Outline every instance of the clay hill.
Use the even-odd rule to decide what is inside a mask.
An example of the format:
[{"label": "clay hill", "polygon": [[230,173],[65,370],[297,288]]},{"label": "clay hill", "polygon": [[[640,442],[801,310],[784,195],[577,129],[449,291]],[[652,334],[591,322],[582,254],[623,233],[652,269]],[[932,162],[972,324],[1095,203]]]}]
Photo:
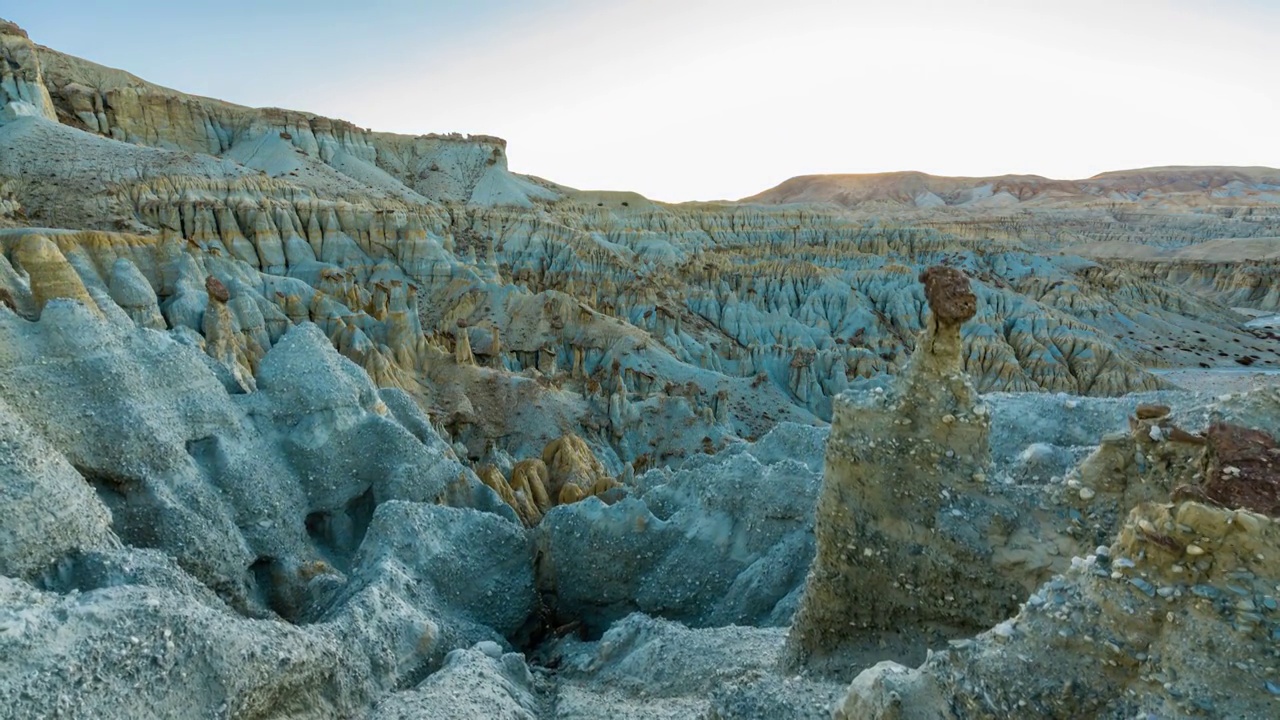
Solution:
[{"label": "clay hill", "polygon": [[854,209],[866,206],[926,208],[955,207],[961,208],[1062,207],[1106,206],[1115,203],[1134,204],[1139,207],[1168,208],[1183,205],[1188,209],[1218,206],[1266,204],[1280,200],[1280,170],[1262,167],[1159,167],[1103,173],[1085,180],[1055,180],[1033,175],[1007,175],[995,177],[941,177],[918,172],[798,176],[741,202],[770,204],[821,203]]},{"label": "clay hill", "polygon": [[0,21],[0,716],[130,718],[747,718],[1268,717],[1280,706],[1278,363],[1280,172],[1261,168],[1154,168],[1065,182],[1036,177],[938,178],[916,173],[796,178],[743,202],[659,204],[634,193],[579,190],[510,171],[502,139],[473,135],[393,135],[294,110],[248,108],[183,93],[38,45],[14,24]]}]

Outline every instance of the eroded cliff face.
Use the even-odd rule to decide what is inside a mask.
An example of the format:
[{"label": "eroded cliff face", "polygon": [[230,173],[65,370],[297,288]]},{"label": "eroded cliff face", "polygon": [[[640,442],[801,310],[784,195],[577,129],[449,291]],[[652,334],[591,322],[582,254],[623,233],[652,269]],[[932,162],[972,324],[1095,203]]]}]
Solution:
[{"label": "eroded cliff face", "polygon": [[37,49],[23,29],[0,18],[0,60],[4,60],[4,67],[0,69],[0,123],[14,120],[20,117],[30,115],[52,120],[56,118],[55,110],[48,92],[37,55]]},{"label": "eroded cliff face", "polygon": [[[944,258],[977,279],[978,318],[964,333],[963,363],[981,390],[1047,390],[1100,395],[1160,387],[1144,366],[1231,362],[1188,345],[1184,351],[1163,339],[1197,330],[1207,344],[1251,340],[1230,312],[1163,283],[1071,258],[1041,257],[991,219],[979,233],[960,222],[916,217],[878,219],[829,209],[719,204],[663,206],[626,193],[583,193],[508,172],[503,142],[485,137],[387,135],[295,111],[244,108],[155,86],[136,77],[29,44],[16,30],[7,32],[25,77],[40,77],[59,124],[44,114],[8,126],[0,174],[10,180],[10,224],[124,232],[109,245],[149,243],[161,257],[139,265],[155,292],[156,306],[207,307],[191,286],[213,273],[235,294],[249,292],[265,323],[318,321],[338,348],[382,382],[430,396],[441,421],[456,429],[476,460],[496,438],[517,438],[502,449],[519,460],[565,433],[578,433],[622,462],[647,463],[719,443],[723,436],[757,437],[781,420],[829,421],[833,399],[854,379],[900,370],[925,320],[923,299],[911,280],[919,269]],[[494,390],[548,396],[560,409],[555,430],[525,438],[500,417]],[[689,437],[668,448],[644,428],[652,415],[683,416]],[[102,255],[90,262],[104,281],[113,256],[100,239],[82,252]],[[1063,217],[1019,218],[1013,226],[1049,233]],[[462,396],[437,386],[444,380],[490,388]],[[28,296],[17,267],[5,288],[15,299]],[[155,324],[144,297],[129,297],[132,312]],[[203,335],[199,316],[180,323]],[[60,235],[64,253],[72,251],[75,236]],[[177,265],[188,268],[179,294]],[[533,386],[515,376],[533,373]]]},{"label": "eroded cliff face", "polygon": [[[1152,259],[1148,260],[1114,260],[1109,263],[1132,276],[1185,287],[1201,296],[1212,298],[1223,305],[1269,311],[1280,311],[1280,289],[1275,280],[1280,271],[1280,262],[1273,259],[1207,260]],[[1276,250],[1280,252],[1280,241],[1276,241]]]},{"label": "eroded cliff face", "polygon": [[508,173],[505,141],[489,136],[436,135],[404,136],[373,132],[344,121],[276,108],[254,109],[182,93],[151,84],[132,75],[40,47],[26,64],[39,66],[49,104],[60,122],[93,134],[137,145],[223,157],[275,177],[299,178],[299,182],[322,182],[337,177],[361,194],[388,195],[417,203],[452,202],[502,203],[528,207],[532,200],[556,199],[560,194],[549,186]]}]

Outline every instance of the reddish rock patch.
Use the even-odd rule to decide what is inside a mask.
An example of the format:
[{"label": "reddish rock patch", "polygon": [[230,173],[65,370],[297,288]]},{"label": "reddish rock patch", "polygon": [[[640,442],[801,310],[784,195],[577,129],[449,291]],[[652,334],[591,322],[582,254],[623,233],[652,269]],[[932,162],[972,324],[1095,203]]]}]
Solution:
[{"label": "reddish rock patch", "polygon": [[1206,434],[1208,445],[1207,468],[1203,491],[1208,499],[1225,507],[1242,508],[1280,518],[1280,449],[1275,438],[1266,432],[1226,423],[1216,423],[1209,428]]},{"label": "reddish rock patch", "polygon": [[919,281],[924,284],[927,302],[939,322],[946,324],[961,324],[976,315],[976,296],[971,292],[969,277],[958,269],[944,266],[934,266],[923,271],[919,277]]},{"label": "reddish rock patch", "polygon": [[1167,405],[1141,404],[1136,409],[1135,414],[1138,419],[1155,419],[1167,416],[1171,412],[1171,408]]},{"label": "reddish rock patch", "polygon": [[1165,428],[1167,439],[1173,442],[1180,442],[1198,445],[1205,445],[1207,441],[1204,437],[1195,434],[1189,433],[1175,426],[1171,425]]},{"label": "reddish rock patch", "polygon": [[0,19],[0,35],[13,35],[24,38],[29,38],[28,32],[16,24],[10,21]]},{"label": "reddish rock patch", "polygon": [[206,291],[211,299],[219,302],[226,303],[230,298],[229,292],[225,285],[214,276],[210,275],[206,279]]}]

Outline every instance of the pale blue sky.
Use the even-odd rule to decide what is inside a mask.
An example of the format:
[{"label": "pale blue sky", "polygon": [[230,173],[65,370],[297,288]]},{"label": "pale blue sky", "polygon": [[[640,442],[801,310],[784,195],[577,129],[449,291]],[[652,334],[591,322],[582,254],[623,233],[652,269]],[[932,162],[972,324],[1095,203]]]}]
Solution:
[{"label": "pale blue sky", "polygon": [[0,14],[26,28],[36,42],[130,72],[163,85],[244,104],[308,110],[381,130],[415,133],[456,131],[499,135],[508,139],[511,167],[581,188],[634,189],[663,201],[748,196],[798,173],[913,170],[946,174],[1034,173],[1067,179],[1120,168],[1167,164],[1280,165],[1274,118],[1280,117],[1280,0],[1037,0],[640,0],[276,1],[225,0],[214,5],[147,0],[40,0],[0,9]]}]

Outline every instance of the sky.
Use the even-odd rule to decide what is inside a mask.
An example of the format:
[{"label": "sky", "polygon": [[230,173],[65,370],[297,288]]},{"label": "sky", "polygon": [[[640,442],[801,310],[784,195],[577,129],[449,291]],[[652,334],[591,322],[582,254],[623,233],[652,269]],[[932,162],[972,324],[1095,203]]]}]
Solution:
[{"label": "sky", "polygon": [[360,0],[222,0],[215,4],[149,0],[0,0],[0,16],[20,24],[40,44],[133,73],[157,84],[246,105],[284,107],[340,118],[384,132],[492,134],[507,139],[510,168],[583,189],[633,190],[664,201],[733,199],[757,193],[795,175],[916,170],[942,175],[1036,174],[1071,180],[1110,170],[1161,165],[1280,165],[1276,120],[1280,115],[1280,0]]}]

